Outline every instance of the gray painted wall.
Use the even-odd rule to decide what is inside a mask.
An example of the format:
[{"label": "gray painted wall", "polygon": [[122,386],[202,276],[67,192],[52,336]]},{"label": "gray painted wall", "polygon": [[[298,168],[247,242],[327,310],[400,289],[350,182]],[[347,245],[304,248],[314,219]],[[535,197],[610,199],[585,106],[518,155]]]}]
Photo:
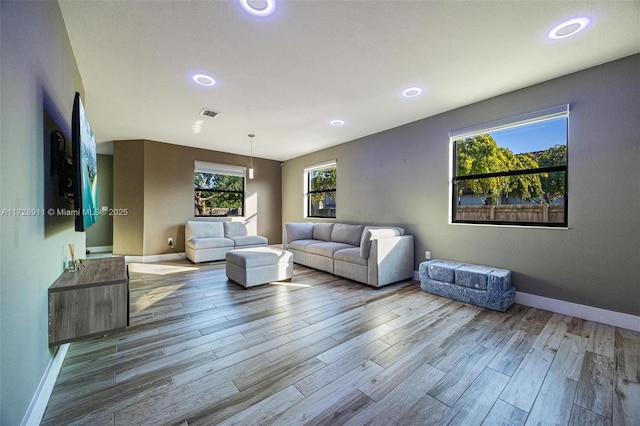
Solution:
[{"label": "gray painted wall", "polygon": [[[47,111],[65,133],[69,135],[74,92],[83,92],[80,77],[57,2],[1,2],[0,104],[1,112],[0,163],[0,208],[5,209],[44,209],[44,164],[43,109]],[[19,425],[52,357],[48,344],[48,319],[47,290],[63,270],[63,264],[68,252],[67,244],[74,243],[77,253],[85,253],[85,235],[74,231],[72,220],[53,232],[45,232],[44,216],[18,217],[5,215],[0,218],[0,425]]]},{"label": "gray painted wall", "polygon": [[[431,250],[432,257],[511,268],[517,291],[631,314],[640,315],[640,280],[637,270],[640,260],[640,100],[640,54],[540,84],[288,161],[283,166],[283,222],[303,220],[303,166],[334,158],[338,160],[337,220],[343,222],[399,225],[415,236],[415,270],[423,259],[425,250]],[[448,224],[450,152],[448,133],[452,130],[534,111],[570,102],[568,187],[569,193],[569,229],[542,229]]]}]

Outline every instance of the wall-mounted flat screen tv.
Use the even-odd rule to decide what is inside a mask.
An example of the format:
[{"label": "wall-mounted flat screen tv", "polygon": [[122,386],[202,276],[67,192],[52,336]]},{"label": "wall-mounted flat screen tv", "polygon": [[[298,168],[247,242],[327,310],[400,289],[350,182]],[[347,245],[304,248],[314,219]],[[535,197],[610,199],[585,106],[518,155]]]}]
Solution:
[{"label": "wall-mounted flat screen tv", "polygon": [[84,109],[80,94],[76,92],[74,102],[72,120],[72,134],[73,162],[75,170],[74,189],[74,207],[76,211],[75,220],[75,230],[82,232],[97,221],[99,216],[97,192],[97,166],[96,143]]}]

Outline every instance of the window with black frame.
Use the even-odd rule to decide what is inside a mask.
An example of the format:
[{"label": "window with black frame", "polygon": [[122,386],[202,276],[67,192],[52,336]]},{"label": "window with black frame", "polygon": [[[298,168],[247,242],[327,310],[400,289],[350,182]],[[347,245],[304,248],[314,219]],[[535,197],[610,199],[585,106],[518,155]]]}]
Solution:
[{"label": "window with black frame", "polygon": [[306,206],[307,210],[306,217],[329,218],[336,218],[336,210],[337,166],[335,161],[305,168],[305,175],[306,197],[307,201]]},{"label": "window with black frame", "polygon": [[511,225],[562,227],[567,226],[567,213],[568,127],[569,105],[564,105],[547,110],[453,132],[450,136],[453,153],[451,188],[452,196],[452,223],[465,223]]},{"label": "window with black frame", "polygon": [[194,173],[194,217],[231,217],[244,216],[244,201],[246,168],[241,167],[196,161]]}]

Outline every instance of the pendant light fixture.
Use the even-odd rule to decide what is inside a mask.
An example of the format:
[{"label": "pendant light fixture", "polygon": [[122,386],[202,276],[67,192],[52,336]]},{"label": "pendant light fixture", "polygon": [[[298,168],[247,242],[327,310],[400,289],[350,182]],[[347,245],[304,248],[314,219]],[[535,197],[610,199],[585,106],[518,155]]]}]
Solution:
[{"label": "pendant light fixture", "polygon": [[254,177],[254,170],[252,164],[252,154],[253,138],[256,136],[253,134],[248,134],[248,135],[250,138],[250,150],[251,148],[250,155],[250,162],[249,175],[249,179],[253,179]]}]

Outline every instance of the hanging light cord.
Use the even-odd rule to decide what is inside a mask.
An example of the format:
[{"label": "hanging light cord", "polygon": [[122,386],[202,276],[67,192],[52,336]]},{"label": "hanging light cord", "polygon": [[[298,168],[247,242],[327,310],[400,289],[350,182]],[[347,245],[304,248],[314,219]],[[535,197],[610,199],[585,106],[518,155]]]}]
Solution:
[{"label": "hanging light cord", "polygon": [[252,134],[247,135],[250,137],[250,168],[252,168],[252,153],[253,137],[256,135]]}]

